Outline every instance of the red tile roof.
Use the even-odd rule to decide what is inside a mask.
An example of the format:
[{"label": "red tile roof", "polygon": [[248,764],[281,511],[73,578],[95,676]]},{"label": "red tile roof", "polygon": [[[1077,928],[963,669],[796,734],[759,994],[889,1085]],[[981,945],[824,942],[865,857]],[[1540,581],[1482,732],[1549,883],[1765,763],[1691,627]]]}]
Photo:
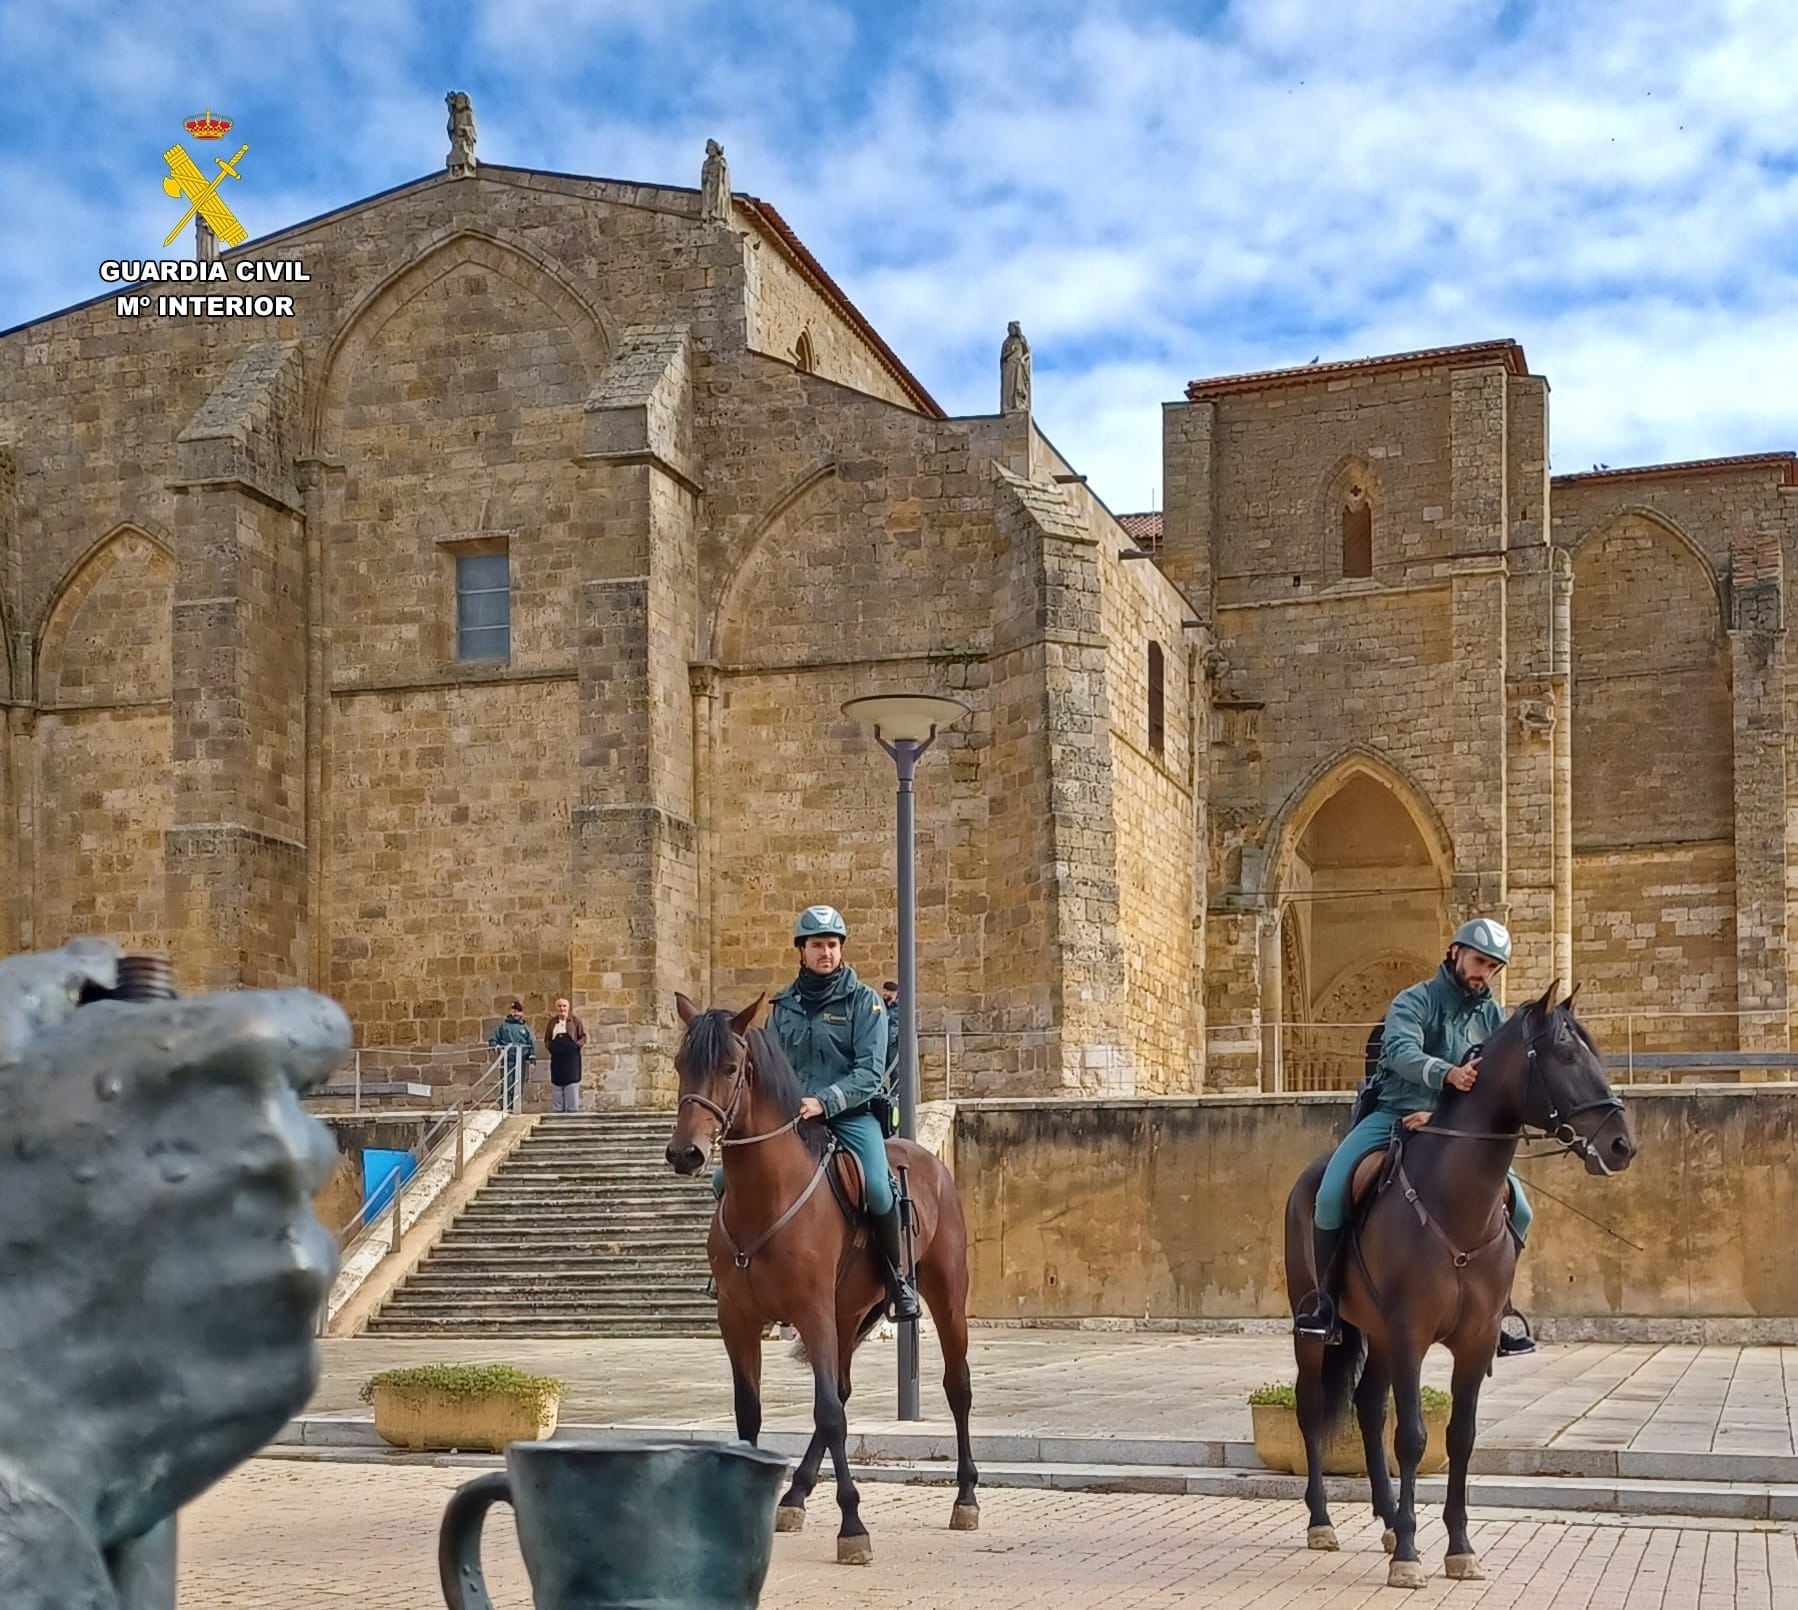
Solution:
[{"label": "red tile roof", "polygon": [[1613,469],[1604,469],[1553,476],[1552,483],[1557,485],[1605,480],[1683,477],[1742,472],[1761,469],[1782,471],[1782,485],[1798,486],[1798,453],[1788,451],[1724,457]]},{"label": "red tile roof", "polygon": [[882,364],[927,417],[942,419],[947,415],[851,301],[772,205],[758,198],[736,191],[732,197],[768,239],[781,249],[819,293],[868,341]]},{"label": "red tile roof", "polygon": [[1159,512],[1140,512],[1123,514],[1116,516],[1118,522],[1140,548],[1153,552],[1160,548],[1163,536],[1163,514]]},{"label": "red tile roof", "polygon": [[1350,374],[1399,367],[1462,367],[1480,363],[1501,362],[1516,376],[1529,373],[1522,347],[1515,340],[1505,339],[1325,363],[1317,363],[1192,381],[1186,389],[1187,400],[1198,401],[1224,395],[1309,383]]}]

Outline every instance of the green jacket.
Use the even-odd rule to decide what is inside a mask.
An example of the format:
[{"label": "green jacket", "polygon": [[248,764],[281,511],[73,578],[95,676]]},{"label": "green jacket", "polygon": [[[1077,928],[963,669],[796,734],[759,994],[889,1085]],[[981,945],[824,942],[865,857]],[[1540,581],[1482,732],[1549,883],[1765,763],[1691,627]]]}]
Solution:
[{"label": "green jacket", "polygon": [[1405,989],[1394,999],[1384,1022],[1376,1093],[1379,1109],[1396,1114],[1435,1110],[1447,1072],[1465,1060],[1469,1047],[1488,1041],[1505,1022],[1505,1011],[1486,990],[1475,996],[1463,988],[1445,961],[1430,979]]},{"label": "green jacket", "polygon": [[534,1038],[527,1022],[502,1019],[490,1039],[490,1045],[497,1049],[512,1046],[522,1046],[526,1049],[524,1059],[527,1064],[534,1062],[536,1058]]},{"label": "green jacket", "polygon": [[832,987],[820,1001],[808,1003],[799,991],[797,981],[773,997],[770,1025],[801,1080],[805,1093],[821,1101],[827,1120],[861,1107],[884,1089],[889,1015],[875,990],[860,981],[846,963],[832,977]]}]

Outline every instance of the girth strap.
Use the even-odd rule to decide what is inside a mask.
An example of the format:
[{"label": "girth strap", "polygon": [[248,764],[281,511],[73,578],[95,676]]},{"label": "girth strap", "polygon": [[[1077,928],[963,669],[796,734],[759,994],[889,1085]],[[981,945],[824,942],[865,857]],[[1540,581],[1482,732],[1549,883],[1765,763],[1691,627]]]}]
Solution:
[{"label": "girth strap", "polygon": [[715,1215],[721,1234],[732,1253],[735,1266],[745,1270],[753,1257],[767,1246],[774,1238],[797,1214],[817,1190],[831,1164],[835,1147],[828,1147],[806,1187],[790,1206],[746,1249],[740,1249],[728,1229],[724,1216],[725,1198],[720,1198]]}]

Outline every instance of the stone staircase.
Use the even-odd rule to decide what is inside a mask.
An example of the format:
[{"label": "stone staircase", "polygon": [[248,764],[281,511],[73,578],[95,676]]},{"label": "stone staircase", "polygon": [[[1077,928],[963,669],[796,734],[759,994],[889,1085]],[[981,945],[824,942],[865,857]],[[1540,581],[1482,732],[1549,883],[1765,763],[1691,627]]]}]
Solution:
[{"label": "stone staircase", "polygon": [[672,1119],[664,1112],[545,1115],[473,1198],[428,1255],[378,1311],[367,1330],[378,1335],[690,1336],[715,1335],[715,1304],[704,1296],[706,1232],[714,1206],[707,1173],[692,1181],[675,1177],[662,1157]]}]

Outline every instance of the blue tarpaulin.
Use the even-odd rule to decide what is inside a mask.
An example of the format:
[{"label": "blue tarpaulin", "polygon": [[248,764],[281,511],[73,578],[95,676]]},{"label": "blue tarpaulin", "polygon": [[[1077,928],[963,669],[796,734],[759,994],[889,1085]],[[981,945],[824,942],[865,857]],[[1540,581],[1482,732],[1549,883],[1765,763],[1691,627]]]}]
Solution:
[{"label": "blue tarpaulin", "polygon": [[416,1168],[416,1160],[410,1152],[370,1148],[363,1151],[363,1189],[366,1208],[364,1222],[371,1222],[383,1211],[401,1182],[411,1177]]}]

